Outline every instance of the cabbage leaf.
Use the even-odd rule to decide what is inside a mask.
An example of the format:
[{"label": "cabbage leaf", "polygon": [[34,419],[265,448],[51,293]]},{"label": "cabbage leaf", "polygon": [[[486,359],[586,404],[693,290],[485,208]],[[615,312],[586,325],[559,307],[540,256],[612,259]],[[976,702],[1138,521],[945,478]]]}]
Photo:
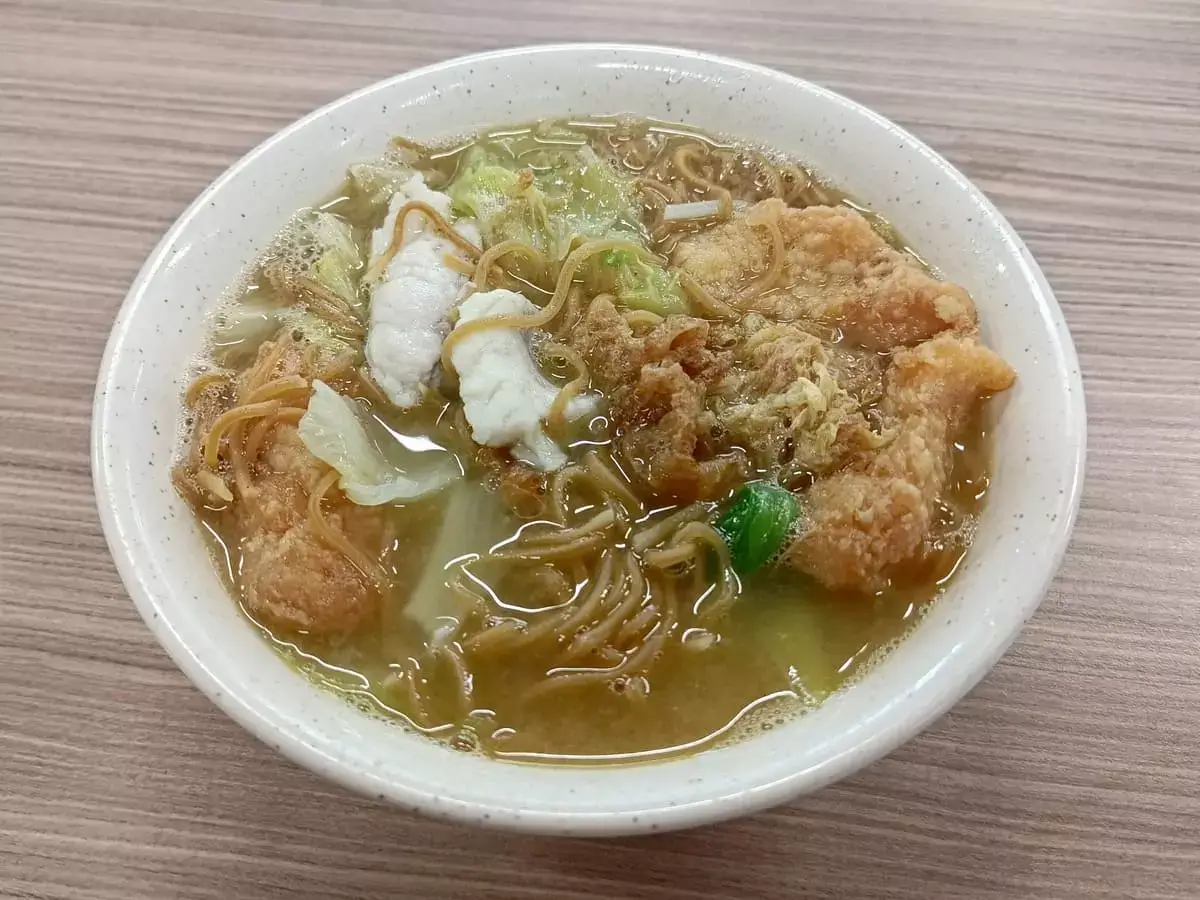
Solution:
[{"label": "cabbage leaf", "polygon": [[463,473],[450,453],[419,453],[394,441],[384,445],[373,439],[354,400],[340,395],[322,381],[315,379],[308,409],[299,422],[299,435],[311,453],[337,470],[340,476],[339,485],[350,500],[365,507],[412,500],[437,491],[459,478]]},{"label": "cabbage leaf", "polygon": [[[562,261],[580,239],[622,239],[646,246],[649,240],[641,219],[634,182],[603,160],[586,144],[566,149],[529,148],[527,136],[510,139],[495,139],[477,144],[468,153],[448,190],[455,212],[477,218],[486,247],[511,238],[532,245],[550,260]],[[581,274],[591,292],[611,291],[622,305],[666,315],[688,311],[688,305],[676,278],[665,269],[628,253],[609,253],[600,264]]]},{"label": "cabbage leaf", "polygon": [[358,304],[358,292],[357,285],[359,272],[362,267],[362,257],[350,225],[339,217],[327,212],[315,211],[305,218],[301,227],[318,255],[309,268],[309,274],[316,281],[353,305]]},{"label": "cabbage leaf", "polygon": [[612,284],[609,288],[619,301],[630,308],[647,310],[664,317],[674,314],[687,314],[689,307],[680,287],[678,276],[674,272],[649,262],[635,254],[624,251],[613,251],[603,255],[601,259],[603,266],[611,270]]},{"label": "cabbage leaf", "polygon": [[414,170],[404,163],[389,156],[379,161],[354,164],[349,167],[348,175],[355,188],[373,205],[385,206],[398,189],[413,175]]},{"label": "cabbage leaf", "polygon": [[448,587],[448,581],[459,572],[459,565],[447,565],[452,562],[467,563],[478,557],[480,549],[492,546],[511,534],[513,527],[511,518],[497,496],[480,483],[464,479],[453,487],[446,501],[445,510],[437,536],[425,557],[427,561],[418,583],[407,597],[402,616],[436,641],[441,634],[452,632],[462,618],[474,608],[474,602]]}]

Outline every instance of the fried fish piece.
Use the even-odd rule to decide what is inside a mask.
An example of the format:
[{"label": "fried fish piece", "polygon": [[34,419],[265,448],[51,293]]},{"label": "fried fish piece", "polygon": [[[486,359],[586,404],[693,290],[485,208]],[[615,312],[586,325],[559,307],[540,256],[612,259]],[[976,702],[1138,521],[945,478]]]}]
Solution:
[{"label": "fried fish piece", "polygon": [[744,458],[738,453],[720,454],[714,431],[718,421],[706,404],[709,388],[728,370],[730,353],[711,347],[712,323],[688,316],[670,316],[644,336],[636,336],[609,299],[597,297],[570,336],[571,345],[587,360],[594,381],[609,397],[610,413],[620,432],[615,445],[623,458],[655,496],[687,502],[718,497],[747,472]]},{"label": "fried fish piece", "polygon": [[[235,506],[241,541],[241,592],[247,610],[270,625],[288,630],[324,633],[354,630],[379,611],[378,589],[341,551],[329,545],[314,532],[308,517],[309,495],[326,468],[305,447],[294,425],[277,427],[274,438],[264,453],[248,491]],[[358,547],[378,546],[382,527],[379,511],[346,502],[323,514],[328,526]]]},{"label": "fried fish piece", "polygon": [[799,537],[785,552],[785,563],[811,575],[828,587],[873,591],[885,585],[887,568],[917,555],[933,525],[937,502],[949,479],[954,439],[970,412],[983,397],[1008,389],[1015,381],[1014,369],[973,335],[944,334],[910,349],[896,351],[887,374],[888,387],[880,411],[896,430],[889,444],[847,469],[816,481],[805,496],[805,525]]},{"label": "fried fish piece", "polygon": [[[172,471],[176,488],[194,507],[226,502],[238,542],[239,587],[246,610],[273,628],[320,633],[352,630],[376,614],[379,604],[378,587],[344,554],[314,533],[308,511],[309,496],[328,468],[306,448],[294,423],[281,421],[268,428],[257,459],[248,460],[242,483],[231,477],[229,462],[223,457],[216,472],[205,464],[202,450],[215,419],[273,380],[301,376],[301,385],[322,373],[316,347],[286,332],[260,346],[255,362],[237,377],[214,378],[198,392],[192,407],[192,431],[187,457]],[[358,548],[379,548],[383,522],[378,510],[335,501],[323,515],[330,529]],[[303,406],[308,400],[302,395],[287,402]],[[236,438],[244,442],[248,429],[238,429]]]},{"label": "fried fish piece", "polygon": [[935,279],[914,259],[890,246],[861,214],[847,207],[814,206],[801,209],[788,208],[778,199],[765,200],[730,221],[681,240],[673,252],[673,263],[715,298],[746,312],[757,312],[779,320],[805,320],[839,326],[851,342],[870,349],[883,351],[924,341],[944,331],[970,332],[977,324],[975,305],[962,287]]}]

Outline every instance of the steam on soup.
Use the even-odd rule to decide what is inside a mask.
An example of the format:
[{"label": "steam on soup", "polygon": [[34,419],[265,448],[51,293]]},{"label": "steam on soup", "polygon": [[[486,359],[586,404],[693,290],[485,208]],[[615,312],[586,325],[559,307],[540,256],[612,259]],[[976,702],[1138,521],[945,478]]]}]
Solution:
[{"label": "steam on soup", "polygon": [[624,761],[692,750],[760,728],[819,703],[863,669],[920,618],[965,554],[988,485],[982,399],[1011,386],[1013,370],[978,340],[976,310],[964,289],[940,280],[881,220],[785,157],[663,123],[605,117],[498,129],[453,146],[427,147],[399,138],[382,158],[355,166],[327,203],[298,213],[219,311],[206,359],[186,394],[186,436],[173,480],[218,545],[232,591],[246,613],[305,673],[358,702],[459,747],[506,759]]}]

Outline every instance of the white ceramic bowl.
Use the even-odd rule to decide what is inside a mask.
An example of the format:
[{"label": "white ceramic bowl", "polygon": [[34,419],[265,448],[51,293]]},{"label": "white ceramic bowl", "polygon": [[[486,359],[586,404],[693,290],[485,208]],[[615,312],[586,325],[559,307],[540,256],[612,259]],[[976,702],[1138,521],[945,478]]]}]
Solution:
[{"label": "white ceramic bowl", "polygon": [[[356,790],[438,817],[544,833],[611,835],[691,826],[767,807],[847,775],[911,738],[958,699],[989,670],[1039,604],[1065,551],[1080,492],[1085,442],[1084,402],[1074,349],[1051,290],[1021,240],[983,195],[941,157],[896,125],[839,95],[787,75],[732,60],[672,49],[614,45],[529,47],[462,58],[395,77],[340,99],[273,136],[220,176],[180,217],[142,268],[117,318],[101,368],[93,413],[93,469],[100,516],[120,573],[146,623],[186,675],[237,722],[292,759]],[[349,163],[378,154],[395,132],[426,140],[489,125],[554,115],[629,112],[728,133],[797,154],[891,220],[926,257],[976,297],[986,340],[1018,369],[1019,381],[1003,400],[995,451],[994,486],[971,553],[935,611],[869,676],[802,719],[747,741],[677,760],[626,767],[537,767],[499,763],[449,750],[366,714],[311,685],[281,662],[240,615],[218,579],[193,517],[168,484],[185,364],[200,349],[213,302],[295,210],[316,200],[338,183]]]}]

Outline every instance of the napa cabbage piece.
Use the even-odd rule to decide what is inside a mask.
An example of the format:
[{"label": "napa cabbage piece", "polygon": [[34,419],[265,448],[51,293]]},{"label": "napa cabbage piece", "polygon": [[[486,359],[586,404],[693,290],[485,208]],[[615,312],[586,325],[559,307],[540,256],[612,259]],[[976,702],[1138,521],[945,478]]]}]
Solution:
[{"label": "napa cabbage piece", "polygon": [[314,380],[309,406],[299,424],[299,435],[309,451],[335,469],[340,475],[339,486],[350,500],[365,507],[413,500],[440,490],[461,476],[462,472],[454,456],[430,444],[427,452],[420,452],[395,440],[384,443],[373,439],[354,400],[340,395],[322,381]]},{"label": "napa cabbage piece", "polygon": [[282,306],[252,295],[247,298],[222,310],[218,315],[213,334],[213,357],[221,365],[236,368],[244,367],[252,361],[260,345],[273,337],[284,328],[300,333],[306,341],[317,346],[322,358],[334,358],[352,350],[352,345],[321,319],[299,306]]},{"label": "napa cabbage piece", "polygon": [[648,310],[662,316],[689,313],[689,308],[682,292],[677,274],[671,270],[653,264],[633,253],[626,251],[611,251],[601,255],[602,277],[611,278],[611,284],[601,288],[611,292],[625,305],[632,308]]},{"label": "napa cabbage piece", "polygon": [[[562,149],[530,149],[527,138],[499,139],[477,144],[470,149],[447,191],[456,213],[477,218],[485,247],[507,240],[518,240],[534,247],[551,260],[562,261],[580,239],[621,239],[647,246],[647,235],[641,221],[635,185],[585,145]],[[582,273],[592,293],[613,292],[621,305],[665,315],[688,312],[688,305],[675,276],[664,268],[627,253],[610,253],[596,266]]]},{"label": "napa cabbage piece", "polygon": [[302,219],[299,227],[301,239],[307,241],[314,249],[315,258],[308,268],[309,276],[354,306],[358,306],[358,283],[363,265],[362,254],[355,240],[351,226],[334,214],[314,210]]},{"label": "napa cabbage piece", "polygon": [[451,487],[437,536],[425,557],[427,561],[416,587],[406,596],[401,618],[414,624],[437,645],[454,632],[464,616],[476,606],[470,599],[451,589],[450,580],[458,575],[461,565],[480,558],[480,549],[494,545],[510,535],[513,528],[511,518],[495,495],[479,482],[463,479]]},{"label": "napa cabbage piece", "polygon": [[402,161],[389,155],[378,161],[359,163],[350,166],[348,170],[349,179],[365,199],[373,205],[385,205],[401,186],[412,177],[414,170]]},{"label": "napa cabbage piece", "polygon": [[[265,279],[269,286],[273,276],[286,284],[299,276],[306,276],[344,300],[351,310],[361,318],[363,311],[358,288],[364,261],[351,226],[338,216],[320,210],[310,210],[298,217],[291,225],[279,256],[270,262],[276,274]],[[337,356],[351,347],[350,342],[330,323],[299,304],[285,305],[286,290],[281,296],[262,284],[249,291],[240,301],[220,310],[214,330],[214,356],[224,365],[233,365],[253,357],[260,344],[286,327],[299,332],[325,356]]]}]

